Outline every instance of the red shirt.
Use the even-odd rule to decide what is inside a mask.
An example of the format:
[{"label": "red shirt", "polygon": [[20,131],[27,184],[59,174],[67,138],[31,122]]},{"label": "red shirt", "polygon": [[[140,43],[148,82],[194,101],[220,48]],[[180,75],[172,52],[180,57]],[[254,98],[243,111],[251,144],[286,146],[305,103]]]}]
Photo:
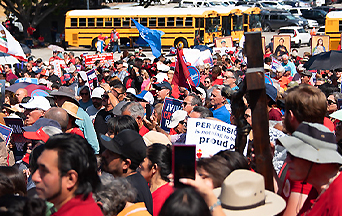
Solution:
[{"label": "red shirt", "polygon": [[75,197],[70,200],[59,209],[56,213],[52,214],[52,216],[70,216],[74,215],[91,216],[103,216],[103,214],[98,206],[92,197],[92,193],[91,192],[85,200],[81,200],[81,195],[79,195]]},{"label": "red shirt", "polygon": [[160,187],[155,191],[152,193],[153,205],[153,214],[154,216],[158,216],[161,209],[163,205],[166,200],[173,192],[173,187],[171,187],[168,183]]},{"label": "red shirt", "polygon": [[36,29],[32,27],[28,27],[27,29],[27,33],[30,35],[33,35],[33,33]]},{"label": "red shirt", "polygon": [[143,136],[150,131],[143,125],[141,129],[140,128],[139,133],[142,137]]},{"label": "red shirt", "polygon": [[335,127],[334,123],[328,118],[326,117],[325,116],[323,125],[327,127],[329,130],[333,132],[335,128]]},{"label": "red shirt", "polygon": [[217,79],[212,82],[212,86],[217,85],[223,85],[223,79]]},{"label": "red shirt", "polygon": [[271,108],[271,110],[269,112],[269,120],[282,121],[282,115],[281,111],[277,108]]},{"label": "red shirt", "polygon": [[67,133],[74,134],[81,136],[83,139],[84,137],[84,135],[82,131],[78,128],[72,128],[70,131],[69,129]]},{"label": "red shirt", "polygon": [[308,196],[308,198],[305,202],[301,210],[298,215],[319,216],[335,216],[342,215],[342,204],[341,206],[340,202],[342,199],[342,175],[339,175],[330,185],[327,190],[320,195],[320,197],[318,197],[318,193],[316,189],[312,188]]}]

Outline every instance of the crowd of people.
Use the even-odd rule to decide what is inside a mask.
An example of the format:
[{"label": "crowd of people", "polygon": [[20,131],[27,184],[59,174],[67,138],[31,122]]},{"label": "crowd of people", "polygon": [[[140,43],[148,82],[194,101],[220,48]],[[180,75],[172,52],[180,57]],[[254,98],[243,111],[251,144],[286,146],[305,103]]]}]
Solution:
[{"label": "crowd of people", "polygon": [[[2,65],[0,79],[6,80],[5,98],[0,115],[0,123],[4,125],[7,118],[20,118],[23,122],[23,135],[26,139],[21,151],[13,138],[6,144],[6,138],[0,132],[0,215],[93,215],[119,216],[134,215],[204,215],[339,215],[342,210],[338,203],[342,195],[342,177],[339,172],[342,162],[341,149],[342,137],[341,128],[342,113],[339,109],[342,70],[326,71],[309,71],[302,66],[312,56],[306,52],[301,58],[295,48],[291,53],[275,56],[271,43],[266,48],[264,62],[269,128],[281,134],[276,141],[269,143],[273,159],[273,170],[268,170],[274,181],[274,191],[266,190],[263,176],[258,173],[253,143],[253,129],[248,137],[248,152],[245,156],[235,151],[223,150],[210,157],[198,159],[195,179],[179,179],[188,187],[177,189],[173,188],[172,161],[172,144],[185,144],[187,132],[187,122],[189,118],[203,118],[234,125],[240,121],[233,111],[236,107],[234,96],[243,87],[247,66],[247,60],[242,48],[237,45],[235,50],[223,54],[212,53],[212,62],[196,66],[200,74],[199,87],[174,85],[173,79],[181,71],[176,71],[175,52],[154,59],[146,58],[141,48],[132,54],[124,50],[121,58],[114,62],[102,62],[97,60],[91,65],[86,65],[83,56],[76,56],[72,53],[53,51],[53,55],[48,62],[30,57],[27,62],[14,65]],[[162,129],[161,124],[164,100],[168,97],[182,100],[182,108],[173,113],[168,124],[169,132]],[[46,94],[34,94],[23,86],[16,88],[18,78],[36,78],[40,86],[44,87]],[[249,94],[247,91],[238,109],[243,109],[245,122],[253,128],[252,113]],[[64,60],[65,65],[59,74],[53,64],[54,60]],[[97,78],[90,83],[86,72],[94,70]]]}]

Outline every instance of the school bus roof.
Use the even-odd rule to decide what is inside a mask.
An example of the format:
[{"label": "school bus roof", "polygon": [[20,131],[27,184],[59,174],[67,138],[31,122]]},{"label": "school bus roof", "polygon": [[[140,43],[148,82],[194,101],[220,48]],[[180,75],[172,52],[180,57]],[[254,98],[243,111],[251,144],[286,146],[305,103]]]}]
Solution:
[{"label": "school bus roof", "polygon": [[326,18],[342,18],[342,11],[333,11],[329,12],[326,16]]},{"label": "school bus roof", "polygon": [[205,13],[217,13],[213,10],[211,10],[207,8],[190,8],[192,9],[186,8],[159,8],[158,10],[154,9],[154,10],[149,9],[137,8],[129,8],[121,9],[123,8],[119,9],[110,9],[88,10],[72,10],[67,12],[67,16],[78,17],[87,16],[85,17],[100,16],[130,16],[134,17],[139,16],[146,16],[171,15],[182,15],[186,16],[197,15],[202,15]]}]

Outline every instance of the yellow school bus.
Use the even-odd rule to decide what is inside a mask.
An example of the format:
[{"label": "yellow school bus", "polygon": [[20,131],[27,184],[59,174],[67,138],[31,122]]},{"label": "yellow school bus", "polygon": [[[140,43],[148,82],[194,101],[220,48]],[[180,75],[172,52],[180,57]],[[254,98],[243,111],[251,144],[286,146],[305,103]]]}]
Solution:
[{"label": "yellow school bus", "polygon": [[235,42],[239,41],[242,37],[244,33],[243,24],[243,14],[241,10],[235,7],[228,7],[224,8],[215,8],[215,10],[219,12],[222,36],[231,36],[233,40]]},{"label": "yellow school bus", "polygon": [[337,50],[338,47],[341,41],[342,25],[342,11],[331,11],[326,15],[325,26],[325,34],[330,36],[330,41],[329,46],[330,50]]},{"label": "yellow school bus", "polygon": [[260,16],[261,9],[257,7],[247,8],[246,6],[246,9],[239,8],[242,10],[244,19],[244,31],[247,32],[262,31],[261,20],[261,14]]},{"label": "yellow school bus", "polygon": [[139,32],[130,18],[134,19],[144,26],[153,29],[159,30],[165,33],[161,38],[162,46],[172,46],[183,45],[187,47],[194,45],[195,35],[199,33],[205,44],[212,43],[215,37],[221,37],[220,26],[220,19],[216,11],[205,8],[155,8],[151,9],[137,8],[121,8],[119,9],[83,10],[73,10],[67,12],[65,20],[65,40],[69,46],[90,46],[95,47],[97,38],[101,32],[105,36],[110,37],[111,30],[115,29],[119,32],[121,44],[132,46],[139,37]]}]

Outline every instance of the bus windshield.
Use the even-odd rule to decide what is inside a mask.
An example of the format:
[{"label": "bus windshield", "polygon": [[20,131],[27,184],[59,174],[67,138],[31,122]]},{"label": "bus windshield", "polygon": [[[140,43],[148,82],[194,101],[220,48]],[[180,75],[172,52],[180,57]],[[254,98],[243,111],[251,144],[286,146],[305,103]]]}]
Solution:
[{"label": "bus windshield", "polygon": [[251,14],[250,17],[250,28],[261,28],[261,19],[259,14]]},{"label": "bus windshield", "polygon": [[233,16],[233,30],[236,31],[243,30],[243,16],[241,15],[235,15],[237,16]]},{"label": "bus windshield", "polygon": [[211,18],[205,18],[205,25],[206,23],[205,28],[206,32],[210,33],[213,32],[218,32],[219,30],[220,21],[219,17],[215,17]]}]

